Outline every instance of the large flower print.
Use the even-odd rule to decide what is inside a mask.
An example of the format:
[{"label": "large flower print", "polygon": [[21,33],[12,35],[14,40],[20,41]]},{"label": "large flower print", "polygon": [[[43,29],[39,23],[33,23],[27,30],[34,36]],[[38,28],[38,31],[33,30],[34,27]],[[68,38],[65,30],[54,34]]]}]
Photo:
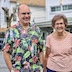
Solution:
[{"label": "large flower print", "polygon": [[32,41],[32,43],[38,43],[38,39],[34,38]]},{"label": "large flower print", "polygon": [[16,39],[15,41],[16,47],[18,47],[20,43],[20,39]]}]

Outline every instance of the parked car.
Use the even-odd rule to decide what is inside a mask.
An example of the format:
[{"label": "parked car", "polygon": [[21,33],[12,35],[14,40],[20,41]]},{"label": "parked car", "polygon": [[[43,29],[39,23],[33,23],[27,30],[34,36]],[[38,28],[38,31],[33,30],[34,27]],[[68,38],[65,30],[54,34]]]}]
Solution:
[{"label": "parked car", "polygon": [[3,42],[4,38],[0,38],[0,49],[4,48],[3,47]]}]

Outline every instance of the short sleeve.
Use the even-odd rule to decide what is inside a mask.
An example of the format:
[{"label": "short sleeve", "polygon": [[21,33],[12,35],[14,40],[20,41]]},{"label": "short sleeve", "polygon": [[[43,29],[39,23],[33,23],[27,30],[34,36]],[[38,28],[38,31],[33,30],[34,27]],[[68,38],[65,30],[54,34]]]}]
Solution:
[{"label": "short sleeve", "polygon": [[50,36],[47,36],[46,39],[46,47],[50,48]]},{"label": "short sleeve", "polygon": [[38,44],[37,44],[39,47],[41,53],[44,49],[43,38],[42,32],[41,31],[39,27],[38,26],[36,30],[37,30],[39,36],[38,40]]},{"label": "short sleeve", "polygon": [[9,28],[5,33],[5,37],[3,43],[3,49],[1,50],[5,51],[4,50],[9,53],[11,54],[12,50],[13,43],[12,32],[10,32]]}]

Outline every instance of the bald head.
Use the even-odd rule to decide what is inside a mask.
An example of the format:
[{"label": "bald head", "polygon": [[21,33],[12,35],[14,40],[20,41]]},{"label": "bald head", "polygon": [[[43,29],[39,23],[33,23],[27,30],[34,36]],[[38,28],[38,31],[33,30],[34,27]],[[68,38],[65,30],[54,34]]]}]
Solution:
[{"label": "bald head", "polygon": [[25,8],[30,10],[28,6],[24,4],[20,4],[18,7],[18,11],[19,13],[20,9],[24,8],[25,10]]},{"label": "bald head", "polygon": [[25,25],[23,26],[28,26],[30,22],[31,15],[29,14],[31,14],[30,10],[28,6],[24,4],[20,4],[22,5],[19,5],[18,10],[18,15],[20,24]]}]

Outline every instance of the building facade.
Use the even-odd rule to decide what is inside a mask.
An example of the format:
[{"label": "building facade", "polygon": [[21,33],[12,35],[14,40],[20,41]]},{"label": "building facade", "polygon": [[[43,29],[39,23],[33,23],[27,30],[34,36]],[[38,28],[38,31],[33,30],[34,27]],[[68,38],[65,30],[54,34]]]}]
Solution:
[{"label": "building facade", "polygon": [[[5,7],[6,6],[6,3],[9,4],[10,6],[8,6],[9,8],[8,8],[11,16],[11,13],[13,13],[13,11],[15,9],[18,2],[19,4],[25,4],[29,6],[32,13],[31,13],[31,23],[35,23],[35,22],[41,22],[41,21],[45,21],[46,20],[45,0],[42,0],[42,2],[40,0],[36,0],[34,1],[34,0],[9,0],[10,2],[8,3],[6,2],[7,0],[5,1],[5,0],[1,0],[1,3],[2,5],[1,5],[1,8],[3,6]],[[3,13],[1,14],[3,18],[0,18],[0,20],[3,19],[3,21],[2,20],[0,25],[1,25],[1,27],[0,28],[2,28],[2,26],[4,27],[5,26],[6,29],[6,26],[5,26],[6,25],[6,22],[4,21],[5,16],[4,16],[4,11],[1,9],[2,11],[1,12]],[[14,17],[12,18],[11,25],[15,24],[18,21],[17,13],[14,15]],[[3,22],[5,22],[5,24]],[[5,4],[5,6],[4,5]],[[5,25],[3,26],[3,25]]]},{"label": "building facade", "polygon": [[[35,24],[41,23],[42,22],[44,24],[43,22],[46,22],[46,9],[45,9],[45,0],[40,1],[40,0],[8,0],[9,1],[9,3],[7,3],[7,4],[9,4],[10,6],[8,6],[9,7],[9,11],[11,16],[11,13],[13,13],[13,11],[15,9],[18,2],[19,4],[25,4],[29,6],[31,11],[31,23],[35,23]],[[3,19],[3,21],[2,20],[0,25],[1,25],[0,30],[1,32],[4,32],[6,29],[3,29],[7,27],[6,22],[4,20],[5,19],[5,16],[4,16],[4,11],[1,9],[2,11],[1,11],[2,12],[2,16],[3,18],[0,18],[0,20]],[[17,13],[14,15],[14,17],[12,18],[12,20],[11,20],[11,25],[14,25],[15,23],[17,23],[18,20]],[[2,0],[1,4],[4,4],[0,6],[4,6],[5,7],[6,6],[6,2],[7,0],[5,1],[5,0]],[[4,5],[5,4],[5,6]],[[5,22],[3,23],[3,22]],[[4,26],[3,26],[4,25]],[[44,31],[43,31],[44,32]]]},{"label": "building facade", "polygon": [[52,32],[53,32],[52,26],[51,25],[51,21],[54,15],[58,14],[62,14],[66,15],[66,16],[68,20],[68,28],[67,26],[66,30],[72,33],[72,0],[46,0],[46,21],[45,22],[41,22],[37,23],[38,27],[39,25],[42,30],[43,32],[44,30],[43,36],[44,34],[44,38],[46,38],[46,36]]},{"label": "building facade", "polygon": [[[47,35],[51,33],[52,31],[53,33],[53,30],[51,24],[51,19],[52,19],[54,15],[59,14],[65,14],[68,19],[68,26],[66,30],[70,32],[72,32],[72,0],[41,0],[43,1],[37,0],[10,0],[10,6],[7,6],[11,8],[9,8],[10,10],[10,14],[14,12],[12,11],[16,8],[17,2],[20,4],[24,4],[22,3],[27,4],[30,8],[32,13],[31,16],[31,23],[34,23],[40,27],[43,33],[43,38],[45,39]],[[4,16],[5,15],[1,13],[3,13],[3,9],[0,13],[0,19],[1,23],[0,21],[0,27],[6,27],[6,22],[3,23],[4,20],[1,20],[5,18],[3,18]],[[15,24],[18,20],[17,13],[16,13],[12,19],[11,25]],[[4,3],[3,2],[5,1],[9,1],[7,0],[0,0],[3,1],[1,4],[0,3],[0,8],[1,10],[1,5],[3,6]]]},{"label": "building facade", "polygon": [[46,17],[49,22],[55,14],[62,14],[66,15],[67,18],[71,18],[72,16],[72,0],[46,0],[46,11],[47,15],[46,16],[48,17]]}]

